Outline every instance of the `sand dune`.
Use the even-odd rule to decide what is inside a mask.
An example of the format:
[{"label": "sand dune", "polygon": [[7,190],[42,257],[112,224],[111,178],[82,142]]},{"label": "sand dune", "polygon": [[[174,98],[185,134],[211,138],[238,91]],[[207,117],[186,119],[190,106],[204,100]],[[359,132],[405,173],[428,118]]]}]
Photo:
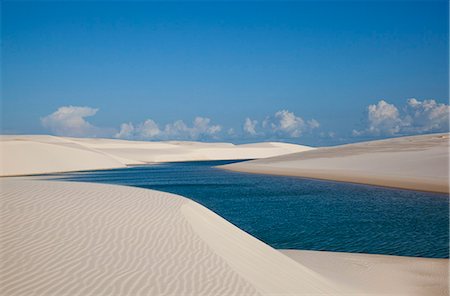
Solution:
[{"label": "sand dune", "polygon": [[74,171],[117,168],[134,165],[157,162],[190,161],[201,160],[252,159],[274,156],[308,150],[313,148],[305,146],[283,143],[266,143],[247,145],[234,145],[230,143],[169,142],[158,142],[130,141],[110,139],[96,139],[68,138],[43,135],[28,135],[23,136],[0,136],[0,155],[1,159],[0,176],[24,175]]},{"label": "sand dune", "polygon": [[448,260],[323,252],[297,251],[278,251],[247,234],[199,204],[177,195],[150,190],[114,185],[36,180],[28,178],[3,178],[0,182],[1,221],[0,238],[2,261],[0,268],[0,295],[251,295],[448,295]]},{"label": "sand dune", "polygon": [[48,136],[38,136],[31,139],[27,138],[18,138],[16,139],[2,138],[0,142],[0,153],[1,157],[0,176],[23,175],[39,174],[51,172],[60,172],[125,167],[126,165],[111,156],[88,149],[83,146],[61,140]]},{"label": "sand dune", "polygon": [[449,171],[448,167],[449,161],[449,134],[434,134],[426,135],[407,137],[321,148],[303,152],[221,166],[224,169],[254,173],[287,175],[350,182],[401,188],[428,191],[449,193]]},{"label": "sand dune", "polygon": [[245,295],[272,294],[295,295],[307,294],[322,295],[339,295],[340,291],[335,284],[325,279],[318,273],[294,261],[240,230],[200,205],[176,195],[150,190],[110,185],[24,180],[20,179],[2,179],[0,240],[2,248],[2,263],[0,273],[0,295],[15,295]]},{"label": "sand dune", "polygon": [[241,159],[253,159],[269,157],[309,150],[314,148],[306,146],[284,143],[272,142],[241,145],[235,145],[231,143],[209,143],[182,141],[154,142],[132,141],[105,139],[70,139],[87,147],[112,155],[134,160],[141,163],[158,162],[191,161],[214,160]]},{"label": "sand dune", "polygon": [[[0,282],[0,295],[381,295],[448,295],[448,260],[305,251],[283,251],[285,255],[244,232],[202,206],[181,196],[151,190],[100,184],[33,180],[29,177],[0,179],[0,245],[1,249]],[[281,155],[276,157],[225,166],[229,169],[253,172],[286,174],[425,190],[448,191],[448,134],[442,134],[385,140],[312,150],[308,147],[281,143],[265,143],[242,145],[223,143],[171,142],[139,142],[105,139],[81,139],[46,136],[2,136],[0,143],[1,160],[0,175],[15,175],[121,167],[131,164],[164,161],[253,158]],[[297,151],[304,152],[285,155]]]}]

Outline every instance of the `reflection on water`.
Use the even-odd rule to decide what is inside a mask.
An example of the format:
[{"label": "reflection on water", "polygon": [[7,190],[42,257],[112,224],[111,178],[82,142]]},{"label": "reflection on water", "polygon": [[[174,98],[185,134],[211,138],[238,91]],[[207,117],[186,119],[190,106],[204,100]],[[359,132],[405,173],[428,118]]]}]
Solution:
[{"label": "reflection on water", "polygon": [[225,171],[213,167],[234,161],[207,161],[205,162],[185,162],[133,167],[130,168],[54,175],[55,179],[117,184],[154,189],[179,194],[190,198],[204,205],[247,232],[276,248],[337,251],[429,257],[448,258],[449,252],[449,220],[448,211],[449,203],[447,195],[400,190],[361,185],[278,176],[258,175]]}]

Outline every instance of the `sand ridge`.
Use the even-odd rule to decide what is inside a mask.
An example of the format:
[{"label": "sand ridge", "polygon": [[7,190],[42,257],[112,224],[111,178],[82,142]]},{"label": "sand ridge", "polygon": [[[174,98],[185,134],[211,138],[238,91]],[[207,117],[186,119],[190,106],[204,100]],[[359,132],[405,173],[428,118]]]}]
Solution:
[{"label": "sand ridge", "polygon": [[267,143],[259,143],[248,145],[236,145],[229,143],[209,143],[174,141],[166,142],[131,141],[112,139],[82,138],[73,138],[42,135],[2,135],[0,139],[0,176],[13,176],[75,171],[119,168],[133,165],[160,162],[242,159],[256,159],[314,149],[306,146],[275,142]]},{"label": "sand ridge", "polygon": [[449,193],[449,133],[396,138],[351,144],[332,147],[327,147],[291,154],[221,166],[219,168],[244,172],[295,176],[367,184],[408,189],[446,193]]}]

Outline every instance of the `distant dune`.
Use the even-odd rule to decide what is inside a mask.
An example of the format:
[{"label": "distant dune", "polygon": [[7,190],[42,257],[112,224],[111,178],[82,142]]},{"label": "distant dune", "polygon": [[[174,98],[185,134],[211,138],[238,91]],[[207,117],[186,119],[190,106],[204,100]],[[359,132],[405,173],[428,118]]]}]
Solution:
[{"label": "distant dune", "polygon": [[130,141],[110,139],[80,138],[68,138],[43,135],[26,135],[22,136],[0,136],[0,155],[1,159],[0,176],[6,176],[40,174],[58,172],[117,168],[147,163],[204,160],[255,159],[314,149],[306,146],[275,142],[244,145],[234,145],[230,143],[171,142]]},{"label": "distant dune", "polygon": [[406,137],[321,148],[292,154],[220,166],[225,169],[244,172],[295,176],[330,180],[359,183],[408,189],[447,193],[449,192],[449,134],[437,134]]}]

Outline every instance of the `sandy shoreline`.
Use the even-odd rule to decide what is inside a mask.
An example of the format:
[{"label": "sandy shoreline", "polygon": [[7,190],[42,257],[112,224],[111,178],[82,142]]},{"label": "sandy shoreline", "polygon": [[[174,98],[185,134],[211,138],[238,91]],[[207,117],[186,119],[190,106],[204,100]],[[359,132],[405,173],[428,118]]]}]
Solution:
[{"label": "sandy shoreline", "polygon": [[442,193],[449,193],[449,187],[448,179],[449,173],[448,167],[449,159],[448,154],[449,144],[448,133],[422,136],[407,137],[321,148],[303,152],[221,166],[219,167],[228,170],[252,173],[284,175],[356,183]]},{"label": "sandy shoreline", "polygon": [[441,182],[431,179],[427,180],[410,178],[403,178],[392,175],[393,179],[390,179],[391,176],[384,176],[365,174],[357,171],[353,172],[346,171],[345,173],[338,171],[334,172],[330,170],[305,170],[273,167],[267,166],[263,167],[251,166],[243,168],[231,167],[226,167],[218,166],[221,168],[237,172],[242,172],[258,174],[285,176],[300,177],[320,180],[369,185],[391,188],[405,189],[426,192],[445,193],[449,193],[449,187]]},{"label": "sandy shoreline", "polygon": [[447,281],[448,281],[449,271],[448,259],[437,259],[395,256],[351,253],[293,250],[281,250],[282,253],[288,256],[306,267],[318,272],[326,278],[337,283],[343,291],[349,287],[354,289],[363,290],[368,294],[375,295],[448,295],[449,291]]}]

